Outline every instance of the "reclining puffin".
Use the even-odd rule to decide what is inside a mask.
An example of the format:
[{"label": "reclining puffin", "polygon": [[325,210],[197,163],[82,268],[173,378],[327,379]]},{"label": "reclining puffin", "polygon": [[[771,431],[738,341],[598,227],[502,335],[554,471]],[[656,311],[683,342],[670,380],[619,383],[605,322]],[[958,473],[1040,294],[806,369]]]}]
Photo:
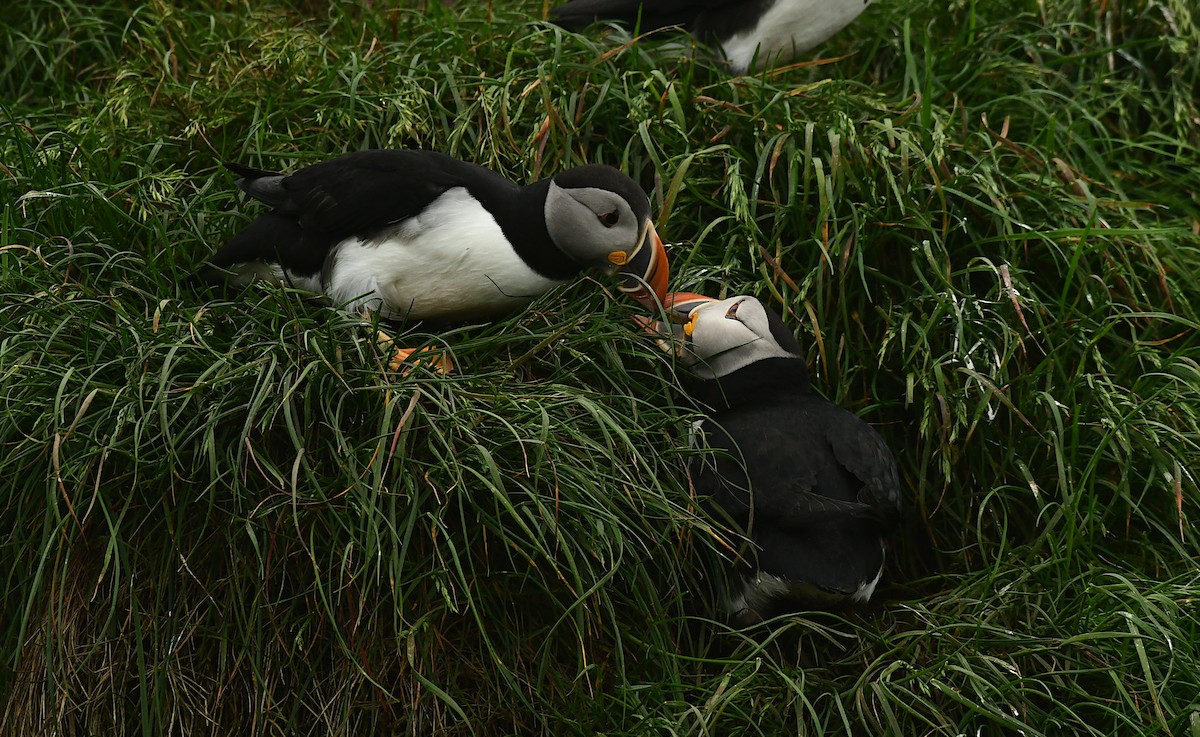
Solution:
[{"label": "reclining puffin", "polygon": [[228,163],[243,191],[273,208],[242,229],[210,258],[200,275],[210,280],[223,274],[239,285],[261,277],[322,294],[349,311],[377,311],[382,318],[451,321],[488,317],[516,308],[589,268],[622,273],[621,291],[649,304],[665,294],[669,269],[663,245],[652,223],[648,198],[633,180],[616,169],[601,165],[580,166],[523,187],[488,169],[435,152],[416,150],[369,150],[343,155],[285,174]]},{"label": "reclining puffin", "polygon": [[823,42],[857,18],[872,0],[660,0],[653,2],[643,0],[572,0],[551,10],[550,21],[570,30],[579,30],[595,22],[611,20],[644,33],[674,26],[683,28],[699,39],[720,47],[734,74],[745,74],[752,68],[767,68],[784,64]]},{"label": "reclining puffin", "polygon": [[683,386],[707,414],[693,440],[715,450],[689,460],[689,473],[697,495],[708,503],[716,519],[728,518],[753,544],[744,554],[726,603],[736,621],[749,623],[800,607],[831,607],[868,601],[881,577],[885,556],[883,536],[898,523],[901,484],[892,454],[876,431],[856,416],[813,393],[800,347],[779,316],[750,295],[720,300],[684,293],[667,296],[671,312],[684,323],[672,345],[692,375]]}]

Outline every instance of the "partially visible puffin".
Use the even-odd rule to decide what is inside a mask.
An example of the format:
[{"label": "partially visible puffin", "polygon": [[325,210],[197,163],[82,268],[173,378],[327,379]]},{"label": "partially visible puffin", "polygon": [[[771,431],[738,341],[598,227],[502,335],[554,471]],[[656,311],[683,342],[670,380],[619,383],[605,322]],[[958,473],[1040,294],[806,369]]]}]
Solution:
[{"label": "partially visible puffin", "polygon": [[325,296],[352,311],[376,310],[382,318],[456,320],[485,317],[513,309],[590,268],[623,274],[620,290],[648,303],[665,294],[669,267],[663,245],[651,221],[649,199],[632,179],[610,166],[583,165],[523,187],[495,172],[436,152],[416,150],[367,150],[339,156],[286,174],[226,163],[239,176],[238,187],[273,208],[242,229],[211,257],[201,274],[209,279],[228,274],[238,284],[261,278],[287,282]]},{"label": "partially visible puffin", "polygon": [[570,30],[579,30],[595,22],[609,20],[646,32],[674,26],[682,27],[700,40],[720,46],[734,74],[745,74],[752,68],[767,68],[784,64],[823,42],[857,18],[872,0],[659,0],[651,2],[640,0],[572,0],[551,10],[550,21]]},{"label": "partially visible puffin", "polygon": [[737,296],[722,300],[682,293],[667,296],[670,311],[683,323],[671,343],[691,375],[683,386],[705,413],[692,442],[717,451],[695,456],[687,467],[697,495],[709,504],[715,517],[727,517],[753,545],[743,554],[736,583],[726,602],[735,620],[746,624],[798,607],[830,607],[868,601],[881,577],[885,556],[883,537],[897,524],[900,508],[900,481],[893,455],[878,433],[861,419],[812,392],[801,348],[780,317],[752,296]]}]

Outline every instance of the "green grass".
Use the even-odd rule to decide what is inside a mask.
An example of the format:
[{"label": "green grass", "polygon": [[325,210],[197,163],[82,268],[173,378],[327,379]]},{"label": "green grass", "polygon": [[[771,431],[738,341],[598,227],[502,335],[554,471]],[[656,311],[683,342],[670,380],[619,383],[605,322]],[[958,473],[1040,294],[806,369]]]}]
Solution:
[{"label": "green grass", "polygon": [[[555,734],[1200,735],[1200,535],[1200,338],[1200,15],[1184,2],[880,2],[811,59],[828,62],[732,80],[706,57],[682,58],[670,44],[567,34],[537,22],[540,2],[416,6],[262,3],[187,4],[17,0],[0,9],[0,425],[0,570],[7,595],[0,621],[0,734]],[[505,320],[435,333],[410,325],[404,340],[448,347],[459,371],[387,376],[369,328],[299,293],[262,286],[222,296],[189,286],[189,271],[257,210],[237,194],[222,159],[284,169],[369,146],[425,146],[487,165],[525,182],[586,160],[617,164],[648,187],[674,255],[674,289],[767,297],[801,332],[819,388],[878,427],[895,451],[909,492],[881,603],[865,614],[802,614],[742,632],[719,623],[707,602],[723,540],[691,499],[682,471],[693,410],[678,399],[674,367],[630,327],[635,309],[602,280],[565,286]]]}]

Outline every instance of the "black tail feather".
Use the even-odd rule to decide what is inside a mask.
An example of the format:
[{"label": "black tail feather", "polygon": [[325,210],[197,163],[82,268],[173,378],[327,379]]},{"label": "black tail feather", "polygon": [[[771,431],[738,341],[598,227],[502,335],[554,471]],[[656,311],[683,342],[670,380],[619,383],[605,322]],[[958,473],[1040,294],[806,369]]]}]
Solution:
[{"label": "black tail feather", "polygon": [[251,197],[284,211],[294,211],[296,207],[292,204],[290,194],[281,183],[286,175],[276,172],[248,167],[230,162],[225,162],[224,166],[240,176],[236,183],[238,187]]},{"label": "black tail feather", "polygon": [[273,171],[255,168],[229,161],[224,161],[223,166],[240,177],[250,179],[280,175],[280,172]]}]

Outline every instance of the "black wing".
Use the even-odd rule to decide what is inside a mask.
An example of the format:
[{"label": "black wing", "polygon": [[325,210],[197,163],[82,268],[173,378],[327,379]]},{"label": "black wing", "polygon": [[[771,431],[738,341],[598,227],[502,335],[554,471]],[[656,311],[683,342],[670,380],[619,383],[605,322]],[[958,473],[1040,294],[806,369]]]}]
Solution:
[{"label": "black wing", "polygon": [[197,277],[203,281],[215,283],[223,280],[223,271],[236,265],[260,261],[278,262],[294,273],[307,276],[317,273],[322,267],[331,243],[328,239],[302,229],[295,218],[272,212],[262,215],[238,232],[217,251],[198,271]]},{"label": "black wing", "polygon": [[414,216],[449,189],[461,186],[471,188],[483,187],[517,189],[516,185],[493,171],[435,152],[412,150],[369,150],[344,155],[300,169],[275,181],[276,174],[268,173],[262,186],[249,176],[240,184],[247,192],[275,207],[278,213],[297,216],[301,225],[337,239],[371,232]]},{"label": "black wing", "polygon": [[900,512],[901,496],[899,475],[892,452],[878,433],[863,421],[843,409],[834,407],[845,419],[827,426],[826,436],[840,465],[851,473],[864,484],[859,499],[870,505],[885,522],[893,523]]},{"label": "black wing", "polygon": [[853,415],[815,397],[809,407],[786,402],[776,406],[723,412],[702,424],[706,444],[716,452],[697,455],[689,467],[698,493],[709,498],[735,522],[744,525],[749,523],[751,500],[756,521],[778,527],[803,527],[830,515],[870,518],[890,527],[898,513],[900,500],[898,475],[891,453],[875,431]]}]

